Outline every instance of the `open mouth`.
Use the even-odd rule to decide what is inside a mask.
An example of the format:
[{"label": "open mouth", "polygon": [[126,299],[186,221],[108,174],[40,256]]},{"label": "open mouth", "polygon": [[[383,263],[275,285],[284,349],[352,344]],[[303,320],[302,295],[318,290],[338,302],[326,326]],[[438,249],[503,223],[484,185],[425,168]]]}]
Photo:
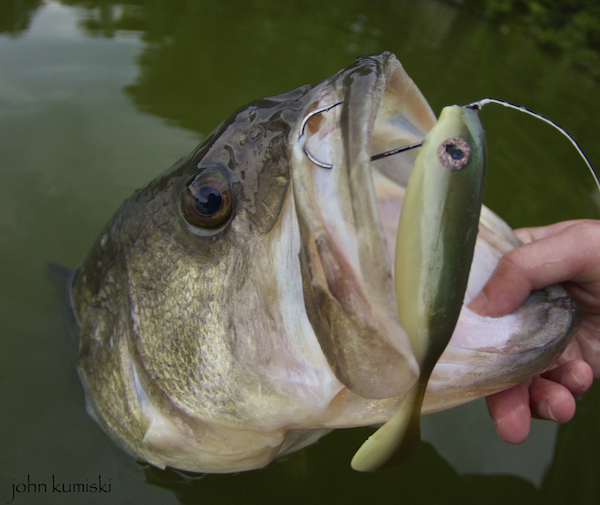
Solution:
[{"label": "open mouth", "polygon": [[[306,110],[306,120],[299,126],[293,156],[293,192],[302,240],[301,260],[305,303],[310,320],[324,353],[337,378],[353,392],[365,398],[389,398],[404,393],[414,382],[419,372],[408,340],[398,318],[393,280],[393,262],[399,219],[406,186],[419,149],[377,159],[378,154],[422,141],[436,120],[426,100],[395,58],[361,58],[356,64],[315,89],[313,102]],[[559,300],[566,292],[535,296],[515,314],[494,320],[477,316],[465,307],[449,346],[495,354],[539,353],[569,332],[573,322],[573,310]],[[485,207],[482,211],[478,240],[465,299],[465,305],[481,289],[503,254],[519,244],[510,227]]]},{"label": "open mouth", "polygon": [[393,262],[396,232],[405,184],[417,154],[408,152],[371,163],[371,157],[384,151],[420,141],[435,122],[435,117],[418,89],[406,75],[396,58],[372,59],[366,58],[315,89],[313,102],[307,108],[308,121],[298,127],[299,141],[294,145],[292,183],[296,211],[302,238],[301,260],[305,303],[310,320],[324,353],[337,378],[352,391],[366,398],[387,398],[399,395],[416,380],[418,369],[406,335],[399,322],[393,286]]}]

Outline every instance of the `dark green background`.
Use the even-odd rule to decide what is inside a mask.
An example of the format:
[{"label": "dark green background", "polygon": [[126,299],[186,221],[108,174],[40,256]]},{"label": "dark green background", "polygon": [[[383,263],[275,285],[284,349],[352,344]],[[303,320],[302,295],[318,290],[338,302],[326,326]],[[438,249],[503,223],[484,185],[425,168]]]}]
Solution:
[{"label": "dark green background", "polygon": [[[10,501],[14,482],[51,482],[52,476],[64,483],[111,478],[110,495],[20,494],[13,503],[153,503],[201,503],[205,504],[503,503],[600,503],[599,391],[595,388],[579,402],[576,419],[558,430],[551,423],[535,422],[529,442],[517,448],[499,442],[481,402],[424,419],[425,444],[408,464],[370,476],[351,472],[348,462],[370,429],[338,431],[315,445],[265,469],[237,475],[212,475],[193,482],[181,475],[141,467],[115,447],[85,414],[83,397],[75,371],[76,337],[67,335],[59,297],[43,271],[48,261],[75,268],[122,199],[186,154],[228,114],[251,99],[279,93],[326,78],[363,53],[391,50],[397,55],[437,112],[446,104],[470,102],[488,95],[521,104],[556,121],[575,137],[595,165],[600,165],[598,82],[587,72],[578,70],[567,57],[545,52],[507,20],[493,25],[484,14],[437,1],[244,1],[140,0],[126,4],[88,1],[52,2],[2,0],[0,10],[0,406],[0,500]],[[490,147],[485,202],[515,227],[545,224],[564,219],[600,216],[597,190],[585,167],[567,140],[543,123],[491,104],[481,114]]]}]

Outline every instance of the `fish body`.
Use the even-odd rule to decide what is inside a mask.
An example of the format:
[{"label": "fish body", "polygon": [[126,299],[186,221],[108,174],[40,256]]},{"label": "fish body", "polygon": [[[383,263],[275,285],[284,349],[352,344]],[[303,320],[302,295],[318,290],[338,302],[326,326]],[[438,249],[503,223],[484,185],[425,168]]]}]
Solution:
[{"label": "fish body", "polygon": [[[371,156],[399,146],[421,141],[437,121],[423,96],[391,52],[362,58],[323,82],[250,103],[232,114],[193,152],[128,198],[104,229],[71,283],[71,304],[80,328],[79,375],[86,393],[87,409],[101,427],[131,454],[160,468],[168,466],[194,472],[225,473],[261,468],[277,457],[305,447],[333,429],[381,424],[389,420],[420,375],[419,361],[398,315],[394,283],[394,259],[400,210],[416,154],[408,152],[371,162]],[[504,389],[548,367],[566,346],[579,321],[577,310],[562,288],[557,286],[534,293],[517,313],[498,319],[482,318],[463,308],[452,340],[433,371],[423,403],[423,413],[434,412]],[[503,253],[519,244],[511,229],[484,206],[465,301],[478,292]],[[311,117],[302,130],[303,119],[318,108],[339,102],[343,104]],[[333,166],[329,171],[311,162],[306,152]]]}]

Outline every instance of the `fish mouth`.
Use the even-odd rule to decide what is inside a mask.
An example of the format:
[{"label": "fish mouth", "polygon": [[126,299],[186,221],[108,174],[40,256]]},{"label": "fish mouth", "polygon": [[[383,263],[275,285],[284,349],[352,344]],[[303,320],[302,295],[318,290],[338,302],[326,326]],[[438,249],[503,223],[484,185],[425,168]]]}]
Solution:
[{"label": "fish mouth", "polygon": [[[302,268],[304,300],[308,316],[323,351],[338,380],[356,394],[365,398],[388,398],[399,395],[414,383],[418,375],[418,368],[406,335],[398,319],[393,282],[393,252],[401,202],[404,192],[403,185],[414,163],[415,153],[400,154],[392,165],[388,160],[371,163],[371,156],[387,149],[420,141],[435,123],[435,117],[425,99],[394,56],[386,52],[382,55],[360,58],[354,65],[314,88],[313,99],[304,114],[341,102],[338,106],[314,115],[296,132],[298,139],[292,157],[292,188],[301,238],[300,260]],[[321,160],[321,164],[312,162],[311,158]],[[323,168],[323,164],[331,165],[331,169]]]},{"label": "fish mouth", "polygon": [[[418,149],[374,161],[371,157],[386,151],[421,141],[437,121],[425,98],[392,53],[358,58],[355,64],[314,88],[311,102],[305,111],[306,120],[293,133],[299,139],[292,148],[292,189],[301,238],[300,259],[306,312],[329,364],[338,380],[355,394],[368,399],[389,398],[403,394],[417,379],[419,371],[407,337],[398,318],[393,280],[393,262],[399,218],[405,189]],[[567,293],[558,286],[554,291],[536,295],[513,318],[520,322],[500,341],[491,342],[483,336],[493,324],[462,313],[448,349],[439,362],[452,364],[459,354],[459,363],[467,368],[468,357],[476,352],[486,357],[481,371],[482,377],[492,361],[504,368],[504,379],[523,378],[547,367],[563,350],[578,324],[577,309],[565,302]],[[509,226],[484,206],[470,279],[465,298],[466,303],[478,292],[489,277],[502,254],[520,244]],[[475,342],[467,343],[463,337],[474,318],[477,322]],[[442,391],[449,376],[434,372],[432,390],[439,384]],[[533,341],[526,336],[533,332],[539,336]],[[465,380],[461,380],[462,396],[464,400]],[[516,374],[514,363],[520,363],[520,372]],[[483,377],[470,385],[483,384]],[[479,397],[488,390],[482,386]]]}]

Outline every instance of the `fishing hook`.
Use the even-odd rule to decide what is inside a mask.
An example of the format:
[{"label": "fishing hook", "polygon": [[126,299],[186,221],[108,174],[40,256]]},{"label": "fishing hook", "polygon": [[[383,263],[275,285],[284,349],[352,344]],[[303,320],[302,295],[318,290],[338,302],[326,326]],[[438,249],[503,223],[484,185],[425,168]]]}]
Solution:
[{"label": "fishing hook", "polygon": [[[342,101],[328,105],[315,109],[305,116],[301,124],[299,139],[303,136],[307,122],[315,115],[328,111],[337,106],[341,105],[344,102]],[[423,142],[415,143],[400,147],[372,156],[370,161],[375,161],[380,159],[422,146]],[[314,164],[325,169],[332,169],[333,165],[321,161],[314,157],[311,152],[307,149],[306,144],[303,145],[304,152],[308,159]]]}]

